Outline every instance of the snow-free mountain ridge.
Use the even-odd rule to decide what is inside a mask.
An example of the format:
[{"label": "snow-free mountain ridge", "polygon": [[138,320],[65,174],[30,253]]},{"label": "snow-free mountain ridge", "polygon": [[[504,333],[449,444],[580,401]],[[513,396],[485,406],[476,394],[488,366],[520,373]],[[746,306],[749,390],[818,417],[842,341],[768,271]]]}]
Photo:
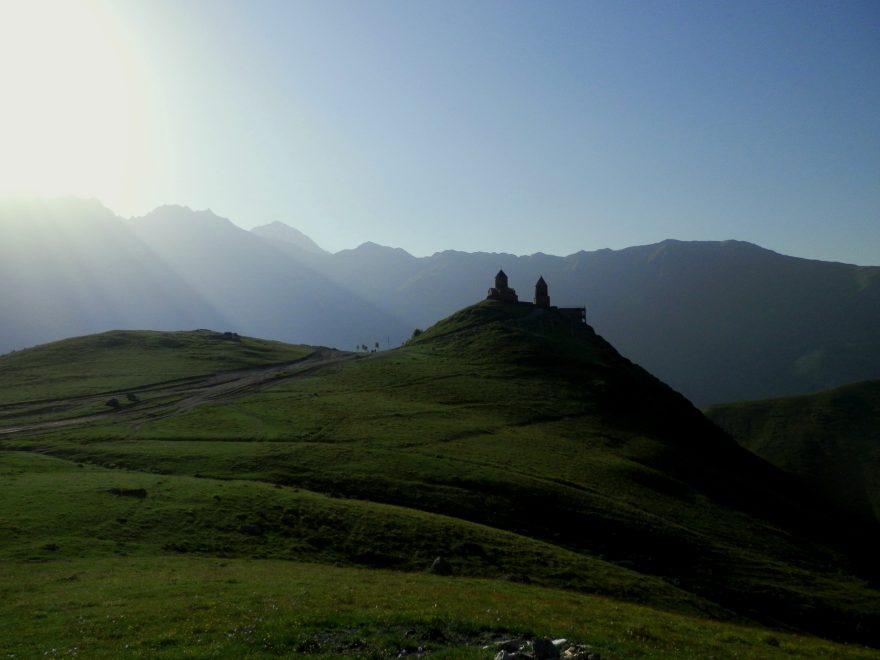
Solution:
[{"label": "snow-free mountain ridge", "polygon": [[589,323],[619,349],[699,405],[799,393],[880,377],[880,269],[789,257],[740,241],[667,242],[618,250],[581,251],[565,256],[444,251],[418,258],[403,250],[369,243],[330,255],[291,227],[276,222],[249,232],[208,211],[166,205],[140,218],[122,220],[95,202],[69,199],[0,204],[0,274],[7,284],[0,296],[0,353],[64,337],[118,328],[181,329],[203,327],[351,350],[361,345],[392,347],[451,312],[484,298],[494,272],[503,267],[522,300],[530,300],[536,278],[545,277],[553,305],[586,306]]},{"label": "snow-free mountain ridge", "polygon": [[260,236],[272,240],[284,242],[297,247],[307,252],[318,254],[330,254],[310,238],[297,229],[278,220],[268,224],[256,227],[250,231]]}]

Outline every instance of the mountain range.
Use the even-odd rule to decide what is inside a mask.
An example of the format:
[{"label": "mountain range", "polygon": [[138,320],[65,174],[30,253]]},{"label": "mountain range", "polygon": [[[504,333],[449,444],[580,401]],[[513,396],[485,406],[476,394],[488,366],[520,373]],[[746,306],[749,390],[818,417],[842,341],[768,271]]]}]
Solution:
[{"label": "mountain range", "polygon": [[742,241],[686,242],[672,240],[620,250],[581,251],[565,256],[446,251],[418,258],[403,250],[369,243],[331,255],[293,227],[278,222],[248,231],[208,211],[166,205],[142,217],[122,220],[94,201],[65,199],[0,204],[0,275],[7,284],[0,293],[0,353],[56,339],[117,328],[175,329],[205,327],[288,341],[351,348],[364,345],[390,347],[463,306],[483,298],[497,270],[504,268],[522,300],[531,300],[533,283],[542,275],[549,284],[552,304],[586,307],[589,324],[627,355],[699,405],[798,394],[879,377],[880,365],[880,269],[790,257]]}]

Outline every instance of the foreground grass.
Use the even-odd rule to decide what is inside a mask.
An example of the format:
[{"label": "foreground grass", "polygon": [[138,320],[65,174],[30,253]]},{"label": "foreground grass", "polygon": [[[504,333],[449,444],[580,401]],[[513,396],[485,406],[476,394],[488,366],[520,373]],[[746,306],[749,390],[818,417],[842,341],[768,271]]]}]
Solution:
[{"label": "foreground grass", "polygon": [[158,475],[88,466],[30,453],[1,452],[0,461],[0,560],[39,562],[120,555],[193,554],[225,557],[280,558],[417,571],[426,569],[437,555],[444,556],[460,575],[508,577],[614,595],[682,611],[722,614],[726,612],[665,582],[616,565],[526,537],[466,521],[397,506],[332,497],[300,489],[280,488],[257,482]]},{"label": "foreground grass", "polygon": [[395,657],[403,650],[416,651],[420,646],[436,658],[492,658],[495,652],[481,646],[517,634],[563,637],[592,646],[604,658],[877,658],[876,651],[756,628],[717,623],[587,595],[492,580],[442,577],[279,561],[172,557],[141,557],[6,563],[0,578],[0,657],[86,657],[95,658],[260,657],[304,654],[316,657]]}]

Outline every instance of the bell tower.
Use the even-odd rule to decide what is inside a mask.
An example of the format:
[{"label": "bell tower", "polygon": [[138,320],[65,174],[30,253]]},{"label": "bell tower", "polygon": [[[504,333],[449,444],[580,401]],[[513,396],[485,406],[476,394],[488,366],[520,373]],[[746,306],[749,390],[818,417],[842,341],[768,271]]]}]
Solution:
[{"label": "bell tower", "polygon": [[495,278],[495,286],[489,290],[487,298],[507,302],[517,302],[518,298],[516,292],[508,286],[508,276],[500,269]]},{"label": "bell tower", "polygon": [[541,275],[535,286],[535,290],[534,305],[545,308],[550,308],[550,300],[548,290],[548,286]]}]

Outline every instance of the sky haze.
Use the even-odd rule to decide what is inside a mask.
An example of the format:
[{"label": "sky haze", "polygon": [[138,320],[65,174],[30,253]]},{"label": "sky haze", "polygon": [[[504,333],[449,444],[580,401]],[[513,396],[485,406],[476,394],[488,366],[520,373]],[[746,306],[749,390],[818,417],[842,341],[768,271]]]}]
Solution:
[{"label": "sky haze", "polygon": [[5,193],[70,194],[99,198],[122,216],[142,215],[165,202],[210,209],[248,228],[279,220],[294,226],[333,252],[369,240],[423,255],[444,249],[567,254],[578,250],[652,243],[666,238],[751,241],[790,255],[880,265],[880,5],[874,2],[345,2],[43,1],[32,3],[0,2],[0,70],[9,102],[0,107],[0,171]]}]

